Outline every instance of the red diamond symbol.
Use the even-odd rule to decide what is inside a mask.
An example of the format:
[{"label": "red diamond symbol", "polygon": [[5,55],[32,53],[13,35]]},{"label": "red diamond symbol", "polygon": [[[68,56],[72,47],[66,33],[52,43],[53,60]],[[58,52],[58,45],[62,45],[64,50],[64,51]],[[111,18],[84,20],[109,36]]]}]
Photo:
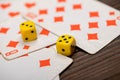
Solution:
[{"label": "red diamond symbol", "polygon": [[89,28],[98,28],[98,22],[89,22],[88,25],[89,23]]},{"label": "red diamond symbol", "polygon": [[19,57],[25,57],[29,56],[29,54],[25,54],[21,56]]},{"label": "red diamond symbol", "polygon": [[6,34],[8,32],[9,28],[4,28],[3,26],[0,30],[0,33],[2,33]]},{"label": "red diamond symbol", "polygon": [[108,13],[110,14],[108,15],[112,15],[111,16],[116,14],[114,13],[116,12],[112,11]]},{"label": "red diamond symbol", "polygon": [[66,2],[66,0],[58,0],[59,4],[61,2]]},{"label": "red diamond symbol", "polygon": [[44,22],[44,20],[42,19],[38,19],[38,22]]},{"label": "red diamond symbol", "polygon": [[17,41],[10,41],[7,46],[8,47],[14,47],[15,48],[19,42]]},{"label": "red diamond symbol", "polygon": [[43,28],[41,32],[40,33],[40,34],[47,35],[48,36],[50,32],[48,30],[44,29]]},{"label": "red diamond symbol", "polygon": [[117,20],[108,20],[106,21],[107,25],[108,26],[117,26],[116,21]]},{"label": "red diamond symbol", "polygon": [[63,16],[56,16],[58,17],[54,17],[54,22],[63,22]]},{"label": "red diamond symbol", "polygon": [[39,10],[39,14],[42,15],[44,15],[48,14],[48,10],[46,9],[42,9],[44,10]]},{"label": "red diamond symbol", "polygon": [[50,66],[50,59],[45,59],[47,60],[41,60],[39,61],[40,67]]},{"label": "red diamond symbol", "polygon": [[89,13],[90,17],[99,17],[99,12],[95,11],[96,12],[91,12]]},{"label": "red diamond symbol", "polygon": [[80,24],[72,24],[71,27],[71,31],[74,30],[80,30]]},{"label": "red diamond symbol", "polygon": [[99,34],[95,33],[90,34],[89,32],[88,36],[88,40],[98,40],[98,35]]},{"label": "red diamond symbol", "polygon": [[64,12],[65,10],[65,8],[63,7],[56,7],[56,12]]},{"label": "red diamond symbol", "polygon": [[25,45],[23,48],[24,49],[28,50],[30,46]]},{"label": "red diamond symbol", "polygon": [[82,5],[80,4],[74,4],[73,7],[73,9],[82,9]]}]

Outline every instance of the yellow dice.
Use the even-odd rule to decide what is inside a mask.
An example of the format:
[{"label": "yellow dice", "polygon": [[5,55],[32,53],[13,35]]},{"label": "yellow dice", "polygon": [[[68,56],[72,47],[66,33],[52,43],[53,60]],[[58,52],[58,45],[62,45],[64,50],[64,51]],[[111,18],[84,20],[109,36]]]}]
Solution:
[{"label": "yellow dice", "polygon": [[72,55],[72,54],[75,50],[76,42],[73,36],[67,35],[68,34],[64,35],[63,35],[59,37],[56,43],[56,44],[57,53],[64,54],[62,55],[68,56]]},{"label": "yellow dice", "polygon": [[25,21],[27,22],[22,22],[24,23],[20,24],[20,30],[22,37],[23,41],[28,42],[28,41],[32,41],[36,39],[37,39],[37,34],[34,22],[30,21]]}]

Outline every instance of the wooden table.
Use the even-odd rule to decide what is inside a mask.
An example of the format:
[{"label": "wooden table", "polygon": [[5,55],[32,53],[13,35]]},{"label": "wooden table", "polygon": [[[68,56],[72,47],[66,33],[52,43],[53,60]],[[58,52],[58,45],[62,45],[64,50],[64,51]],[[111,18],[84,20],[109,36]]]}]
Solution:
[{"label": "wooden table", "polygon": [[[101,50],[96,54],[94,55],[87,54],[87,53],[79,49],[79,51],[75,53],[72,57],[73,61],[74,60],[72,65],[69,66],[65,71],[60,74],[60,79],[63,80],[120,80],[120,36],[117,38]],[[120,10],[120,0],[98,0],[113,7],[119,10]]]}]

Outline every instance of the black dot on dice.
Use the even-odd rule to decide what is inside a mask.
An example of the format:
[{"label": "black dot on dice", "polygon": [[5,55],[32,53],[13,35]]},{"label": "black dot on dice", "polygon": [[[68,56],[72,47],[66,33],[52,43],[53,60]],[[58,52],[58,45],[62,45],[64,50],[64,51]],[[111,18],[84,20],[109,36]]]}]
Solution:
[{"label": "black dot on dice", "polygon": [[65,36],[62,36],[63,39]]},{"label": "black dot on dice", "polygon": [[59,40],[59,42],[62,42],[62,40]]},{"label": "black dot on dice", "polygon": [[62,49],[63,52],[65,52],[65,49]]},{"label": "black dot on dice", "polygon": [[28,24],[25,25],[28,26]]},{"label": "black dot on dice", "polygon": [[34,31],[31,31],[31,33],[34,33]]},{"label": "black dot on dice", "polygon": [[69,41],[66,41],[66,43],[69,43]]},{"label": "black dot on dice", "polygon": [[25,39],[26,40],[28,40],[27,36]]},{"label": "black dot on dice", "polygon": [[20,24],[23,25],[24,25],[24,23]]},{"label": "black dot on dice", "polygon": [[32,27],[32,25],[29,26]]},{"label": "black dot on dice", "polygon": [[63,40],[68,40],[66,38]]},{"label": "black dot on dice", "polygon": [[69,37],[70,40],[72,37]]}]

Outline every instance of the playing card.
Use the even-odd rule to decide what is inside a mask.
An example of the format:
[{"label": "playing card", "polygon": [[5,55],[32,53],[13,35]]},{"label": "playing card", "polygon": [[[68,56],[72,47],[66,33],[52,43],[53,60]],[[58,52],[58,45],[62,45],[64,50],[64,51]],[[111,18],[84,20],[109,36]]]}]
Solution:
[{"label": "playing card", "polygon": [[[24,14],[24,17],[30,20],[32,20],[39,25],[47,29],[55,34],[59,36],[63,34],[69,34],[74,36],[77,42],[77,46],[91,54],[95,54],[97,52],[109,43],[114,39],[120,34],[120,12],[98,1],[92,0],[50,0],[50,1],[48,5],[48,0],[43,0],[45,1],[40,0],[42,1],[39,1],[39,5],[38,9],[34,9],[37,11],[28,12]],[[33,15],[35,17],[32,17]],[[30,16],[31,14],[32,16]]]},{"label": "playing card", "polygon": [[47,30],[43,28],[41,28],[36,25],[37,35],[37,39],[33,41],[28,42],[24,42],[22,39],[19,26],[21,26],[19,25],[25,21],[27,21],[20,16],[17,17],[12,19],[0,24],[0,49],[1,54],[7,59],[12,59],[20,56],[24,54],[34,52],[32,51],[38,50],[47,46],[55,43],[57,38],[56,36],[51,33]]},{"label": "playing card", "polygon": [[33,10],[31,9],[35,7],[36,7],[37,3],[35,3],[39,0],[19,0],[21,1],[17,0],[13,1],[14,0],[0,0],[0,18],[1,16],[0,22],[1,22],[10,18],[13,18],[18,16],[22,13],[25,12]]},{"label": "playing card", "polygon": [[52,49],[48,48],[44,48],[44,49],[34,52],[30,54],[27,54],[18,58],[13,60],[7,61],[1,56],[0,57],[0,80],[55,80],[55,77],[58,80],[59,80],[59,77],[56,76],[60,73],[72,63],[72,59],[69,58],[62,55],[58,54]]},{"label": "playing card", "polygon": [[57,77],[52,80],[60,80],[59,75]]}]

